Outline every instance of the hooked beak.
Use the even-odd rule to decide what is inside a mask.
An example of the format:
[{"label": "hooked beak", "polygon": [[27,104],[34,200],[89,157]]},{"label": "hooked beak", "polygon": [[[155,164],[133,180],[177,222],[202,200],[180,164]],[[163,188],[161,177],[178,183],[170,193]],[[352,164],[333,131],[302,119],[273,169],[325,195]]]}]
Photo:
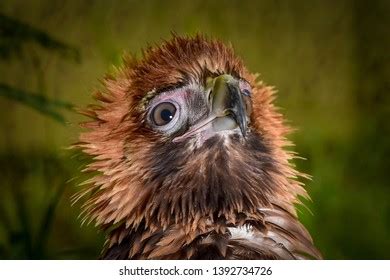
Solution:
[{"label": "hooked beak", "polygon": [[239,127],[242,135],[244,138],[246,136],[247,128],[247,112],[245,102],[239,86],[239,81],[230,75],[224,74],[208,81],[207,87],[209,96],[208,95],[210,109],[210,113],[207,118],[200,121],[189,129],[186,133],[174,139],[174,142],[178,142],[199,133],[203,133],[203,138],[206,139],[214,135],[220,131],[232,130]]},{"label": "hooked beak", "polygon": [[[245,137],[247,129],[247,115],[245,102],[243,98],[242,94],[240,90],[239,83],[236,79],[229,75],[225,74],[218,77],[214,79],[214,83],[212,91],[210,92],[212,103],[212,114],[214,114],[216,118],[220,118],[224,120],[224,118],[229,118],[233,119],[240,129],[243,136]],[[218,119],[216,123],[218,131],[231,129],[228,124],[224,125],[220,122],[222,121]],[[224,121],[229,121],[227,119]]]}]

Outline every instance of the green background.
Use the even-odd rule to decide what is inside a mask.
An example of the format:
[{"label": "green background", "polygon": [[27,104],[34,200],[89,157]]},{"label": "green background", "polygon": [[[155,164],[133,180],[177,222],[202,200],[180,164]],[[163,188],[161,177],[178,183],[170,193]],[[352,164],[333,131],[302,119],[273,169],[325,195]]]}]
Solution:
[{"label": "green background", "polygon": [[81,227],[78,218],[80,204],[71,207],[70,198],[79,188],[82,157],[66,149],[77,137],[80,130],[76,124],[84,118],[69,110],[70,104],[81,107],[91,102],[91,93],[101,86],[99,80],[115,66],[119,66],[124,51],[140,54],[141,48],[170,37],[171,30],[181,34],[193,34],[198,31],[231,42],[252,72],[259,72],[266,83],[276,86],[278,93],[277,104],[297,131],[289,137],[296,143],[295,151],[308,160],[296,160],[299,169],[313,176],[313,181],[305,181],[313,202],[307,203],[312,214],[302,208],[300,215],[326,259],[390,259],[390,211],[389,194],[390,152],[389,33],[390,1],[242,1],[71,1],[49,0],[15,1],[1,0],[0,8],[0,84],[0,259],[36,258],[61,259],[96,258],[103,243],[102,235],[91,225]]}]

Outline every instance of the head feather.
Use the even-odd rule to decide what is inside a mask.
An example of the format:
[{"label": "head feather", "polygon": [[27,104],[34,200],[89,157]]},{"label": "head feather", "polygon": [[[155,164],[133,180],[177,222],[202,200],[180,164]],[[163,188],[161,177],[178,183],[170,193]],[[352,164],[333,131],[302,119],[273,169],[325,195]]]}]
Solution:
[{"label": "head feather", "polygon": [[[163,253],[154,251],[150,256],[166,255],[187,243],[188,239],[194,241],[198,233],[216,231],[216,225],[224,225],[221,229],[224,233],[227,226],[252,217],[263,219],[258,209],[280,207],[295,217],[294,203],[299,203],[298,196],[308,196],[297,178],[306,176],[294,169],[290,162],[295,155],[284,148],[291,144],[285,137],[291,131],[273,103],[275,93],[272,87],[267,86],[244,67],[242,60],[235,55],[232,47],[200,35],[193,37],[181,37],[174,35],[172,39],[157,46],[150,47],[144,51],[141,59],[126,58],[122,67],[115,76],[107,76],[104,80],[104,90],[93,95],[98,104],[91,106],[81,113],[92,119],[82,125],[87,130],[80,135],[79,143],[74,145],[93,158],[83,172],[93,172],[94,176],[77,198],[88,196],[84,206],[85,219],[105,228],[118,227],[119,231],[111,231],[111,244],[120,243],[128,232],[148,229],[138,237],[151,241],[145,237],[168,229],[183,237],[182,242],[172,239],[172,235],[161,235],[156,244],[173,244],[169,248],[162,246]],[[173,143],[149,128],[145,122],[146,108],[149,101],[164,90],[191,82],[203,83],[207,75],[227,73],[246,80],[252,87],[251,137],[244,144],[232,145],[236,140],[233,135],[228,142],[214,138],[195,150],[189,148],[190,143]],[[137,250],[133,247],[129,254],[134,255]]]}]

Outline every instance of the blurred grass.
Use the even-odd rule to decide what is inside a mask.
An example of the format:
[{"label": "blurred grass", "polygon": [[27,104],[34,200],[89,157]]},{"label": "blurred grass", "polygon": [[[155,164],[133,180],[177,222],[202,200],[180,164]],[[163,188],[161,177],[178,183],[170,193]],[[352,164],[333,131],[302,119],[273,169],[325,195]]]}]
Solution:
[{"label": "blurred grass", "polygon": [[[111,66],[120,64],[120,58],[124,50],[137,53],[148,44],[170,36],[171,31],[188,34],[200,31],[232,43],[251,71],[260,72],[263,80],[277,87],[279,92],[277,102],[293,125],[299,129],[291,138],[296,144],[295,150],[308,160],[296,162],[299,169],[313,175],[313,181],[307,183],[313,202],[308,204],[314,215],[302,210],[301,217],[326,258],[355,259],[371,259],[390,258],[390,216],[388,171],[390,164],[389,120],[390,112],[389,77],[389,22],[390,6],[387,0],[370,1],[350,0],[334,2],[319,1],[178,1],[90,1],[86,2],[53,0],[13,1],[5,0],[0,3],[0,13],[24,22],[80,50],[81,64],[76,64],[29,42],[20,58],[0,60],[0,82],[21,91],[43,93],[48,100],[65,100],[80,107],[91,101],[90,92],[100,85],[98,81]],[[62,113],[69,122],[68,126],[63,126],[42,114],[0,96],[0,173],[2,180],[0,184],[0,258],[96,258],[102,244],[102,237],[90,226],[81,228],[77,217],[79,210],[70,206],[70,196],[78,189],[74,182],[67,181],[79,175],[78,167],[81,160],[63,149],[78,138],[80,116],[67,111]]]}]

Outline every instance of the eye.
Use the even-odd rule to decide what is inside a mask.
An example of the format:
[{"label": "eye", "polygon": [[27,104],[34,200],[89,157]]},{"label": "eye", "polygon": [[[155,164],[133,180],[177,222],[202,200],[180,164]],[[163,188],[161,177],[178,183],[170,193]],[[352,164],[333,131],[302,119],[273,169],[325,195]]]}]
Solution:
[{"label": "eye", "polygon": [[243,95],[250,97],[251,95],[251,93],[249,89],[243,89],[242,92]]},{"label": "eye", "polygon": [[248,116],[251,115],[252,109],[252,103],[251,98],[252,94],[252,90],[251,86],[248,82],[244,80],[240,80],[239,83],[240,88],[242,95],[247,98],[244,98],[247,114]]},{"label": "eye", "polygon": [[246,81],[244,80],[240,80],[239,83],[239,87],[240,85],[241,92],[244,96],[251,97],[252,93],[250,84]]},{"label": "eye", "polygon": [[168,102],[164,102],[157,105],[153,110],[152,115],[152,119],[154,123],[158,126],[162,126],[168,124],[174,117],[176,113],[176,108],[174,104]]}]

